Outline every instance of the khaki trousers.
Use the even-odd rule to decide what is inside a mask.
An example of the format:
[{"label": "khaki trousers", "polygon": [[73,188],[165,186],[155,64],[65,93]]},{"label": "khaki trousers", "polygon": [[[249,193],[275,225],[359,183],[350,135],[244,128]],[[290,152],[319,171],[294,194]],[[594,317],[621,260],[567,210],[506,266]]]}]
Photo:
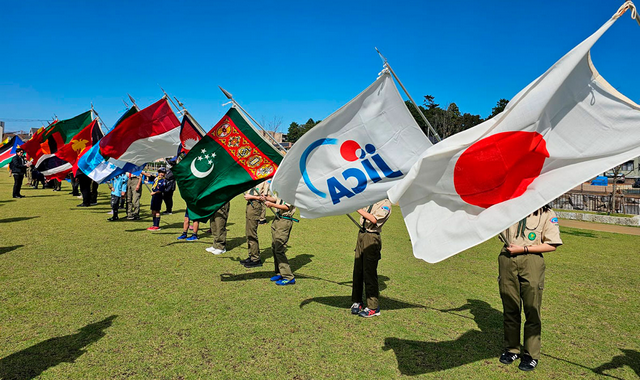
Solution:
[{"label": "khaki trousers", "polygon": [[275,218],[271,225],[272,239],[272,250],[274,259],[275,271],[276,274],[280,274],[285,279],[290,280],[294,278],[287,258],[285,254],[286,250],[286,243],[288,242],[293,223],[291,220],[279,218]]},{"label": "khaki trousers", "polygon": [[246,233],[249,255],[252,261],[256,261],[260,260],[260,253],[257,229],[258,231],[258,223],[262,209],[264,206],[262,202],[258,201],[252,201],[247,203],[246,212]]},{"label": "khaki trousers", "polygon": [[520,354],[521,315],[523,308],[525,317],[523,354],[528,354],[535,360],[540,360],[541,334],[541,305],[544,286],[545,266],[543,256],[535,254],[528,254],[512,256],[507,253],[501,253],[498,258],[499,266],[499,289],[503,305],[504,327],[504,348],[510,352]]},{"label": "khaki trousers", "polygon": [[227,234],[226,225],[229,213],[230,206],[230,202],[226,202],[221,208],[216,211],[210,221],[210,225],[212,233],[214,239],[213,244],[214,248],[222,250],[226,250],[226,238]]},{"label": "khaki trousers", "polygon": [[127,217],[138,217],[140,210],[140,200],[142,192],[142,185],[139,191],[136,191],[136,188],[140,180],[141,179],[132,177],[128,179],[127,184],[126,201],[127,199]]},{"label": "khaki trousers", "polygon": [[379,288],[377,271],[378,263],[381,258],[381,238],[379,234],[364,232],[359,232],[356,246],[353,272],[352,295],[352,302],[362,303],[363,289],[363,283],[366,294],[367,308],[374,310],[379,307]]}]

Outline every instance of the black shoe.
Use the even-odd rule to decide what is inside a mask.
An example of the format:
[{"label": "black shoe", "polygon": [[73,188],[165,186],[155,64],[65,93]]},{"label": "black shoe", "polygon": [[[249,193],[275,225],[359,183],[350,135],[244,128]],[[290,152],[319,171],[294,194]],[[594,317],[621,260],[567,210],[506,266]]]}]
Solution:
[{"label": "black shoe", "polygon": [[538,363],[538,360],[533,359],[531,356],[527,355],[523,355],[520,363],[518,367],[520,370],[525,371],[533,371],[536,367]]},{"label": "black shoe", "polygon": [[18,198],[24,198],[27,196],[22,195],[18,195]]},{"label": "black shoe", "polygon": [[95,206],[99,204],[97,202],[93,202],[89,204],[92,206]]},{"label": "black shoe", "polygon": [[138,216],[134,216],[132,220],[140,220],[140,217]]},{"label": "black shoe", "polygon": [[111,217],[106,220],[110,221],[117,221],[120,219],[117,217]]},{"label": "black shoe", "polygon": [[248,258],[238,261],[242,264],[243,264],[247,263],[251,261],[251,257],[246,257]]},{"label": "black shoe", "polygon": [[514,362],[521,355],[514,353],[512,353],[508,351],[506,351],[500,356],[499,361],[504,364],[510,364]]},{"label": "black shoe", "polygon": [[250,260],[249,262],[242,264],[246,267],[244,268],[249,268],[262,267],[263,265],[262,261],[261,260],[253,261]]},{"label": "black shoe", "polygon": [[86,205],[82,203],[80,204],[78,204],[77,207],[89,207],[89,205]]}]

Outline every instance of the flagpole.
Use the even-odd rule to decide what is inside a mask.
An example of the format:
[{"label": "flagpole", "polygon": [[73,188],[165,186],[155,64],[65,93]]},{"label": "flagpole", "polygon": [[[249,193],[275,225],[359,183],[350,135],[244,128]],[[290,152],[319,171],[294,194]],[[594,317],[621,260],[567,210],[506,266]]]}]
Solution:
[{"label": "flagpole", "polygon": [[432,126],[417,104],[413,99],[397,76],[394,71],[389,64],[387,60],[382,54],[376,47],[376,50],[383,61],[385,67],[388,68],[395,79],[401,87],[409,99],[414,105],[422,118],[426,123],[430,131],[431,131],[438,141],[441,141],[441,138]]},{"label": "flagpole", "polygon": [[184,114],[183,113],[183,111],[175,104],[171,98],[164,90],[160,85],[160,88],[164,95],[174,107],[176,109],[176,113],[180,115]]},{"label": "flagpole", "polygon": [[286,153],[286,150],[281,146],[279,142],[277,142],[273,136],[269,133],[245,110],[233,98],[232,94],[225,90],[220,86],[219,87],[220,89],[227,98],[232,102],[234,106],[238,108],[252,120],[268,137],[272,142],[275,148],[280,151]]},{"label": "flagpole", "polygon": [[127,94],[133,105],[134,106],[139,110],[140,109],[137,105],[133,97],[129,94]]},{"label": "flagpole", "polygon": [[357,226],[359,230],[362,230],[362,226],[349,214],[346,214],[346,216],[348,216],[351,221]]},{"label": "flagpole", "polygon": [[101,118],[97,112],[93,107],[93,105],[91,102],[91,110],[94,115],[95,113],[96,118],[98,121],[99,127],[104,136],[104,131],[107,128],[106,125]]}]

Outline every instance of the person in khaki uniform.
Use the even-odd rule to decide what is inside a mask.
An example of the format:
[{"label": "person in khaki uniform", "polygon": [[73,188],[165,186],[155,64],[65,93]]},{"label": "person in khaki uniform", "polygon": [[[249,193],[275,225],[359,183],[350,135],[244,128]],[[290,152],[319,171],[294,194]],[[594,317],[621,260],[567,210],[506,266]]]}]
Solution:
[{"label": "person in khaki uniform", "polygon": [[226,252],[226,238],[227,234],[226,225],[230,208],[230,204],[228,201],[218,209],[210,219],[210,226],[213,238],[213,245],[205,250],[216,255],[222,254]]},{"label": "person in khaki uniform", "polygon": [[275,271],[275,275],[269,279],[280,286],[291,285],[295,284],[295,279],[290,267],[288,260],[285,254],[286,250],[286,244],[289,239],[292,226],[294,221],[299,221],[293,217],[295,210],[295,206],[291,205],[276,197],[266,195],[263,198],[265,206],[274,209],[275,214],[275,218],[272,223],[271,227],[272,237],[272,250],[274,259]]},{"label": "person in khaki uniform", "polygon": [[[354,263],[352,291],[352,300],[351,313],[367,318],[380,315],[380,309],[378,300],[379,294],[379,287],[377,271],[378,263],[381,257],[381,250],[382,246],[380,234],[382,227],[389,217],[391,213],[391,203],[387,198],[367,207],[358,210],[357,212],[361,215],[360,224],[362,227],[358,234]],[[362,308],[363,283],[366,294],[367,306],[363,311]]]},{"label": "person in khaki uniform", "polygon": [[[510,364],[521,356],[519,368],[524,371],[534,370],[540,358],[541,334],[541,321],[540,314],[545,273],[545,267],[543,253],[555,251],[558,246],[563,245],[560,237],[557,217],[553,210],[547,205],[510,227],[499,235],[504,245],[498,258],[499,268],[499,289],[503,305],[504,327],[504,351],[499,360],[505,364]],[[521,327],[521,304],[524,311],[525,317],[523,350],[521,355],[520,335]]]},{"label": "person in khaki uniform", "polygon": [[260,258],[259,242],[257,233],[260,216],[265,206],[261,199],[262,196],[267,195],[269,187],[267,180],[262,182],[245,193],[244,197],[247,201],[246,214],[246,232],[249,255],[249,257],[239,262],[247,267],[255,267],[262,266],[262,262]]},{"label": "person in khaki uniform", "polygon": [[132,174],[128,172],[127,190],[126,194],[127,214],[127,220],[136,220],[140,219],[139,215],[140,207],[140,200],[142,192],[142,182],[140,177]]}]

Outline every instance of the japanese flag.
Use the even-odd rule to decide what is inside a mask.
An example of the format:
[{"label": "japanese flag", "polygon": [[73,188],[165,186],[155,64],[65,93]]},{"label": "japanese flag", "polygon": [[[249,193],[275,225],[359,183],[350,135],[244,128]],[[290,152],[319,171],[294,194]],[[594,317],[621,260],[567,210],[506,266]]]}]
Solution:
[{"label": "japanese flag", "polygon": [[590,58],[590,48],[625,10],[625,6],[592,35],[568,53],[542,75],[517,94],[509,103],[504,112],[473,128],[455,135],[427,149],[403,180],[388,191],[389,199],[400,204],[411,238],[415,256],[431,263],[438,262],[491,238],[516,222],[584,181],[615,166],[640,155],[640,106],[619,93],[598,74]]}]

